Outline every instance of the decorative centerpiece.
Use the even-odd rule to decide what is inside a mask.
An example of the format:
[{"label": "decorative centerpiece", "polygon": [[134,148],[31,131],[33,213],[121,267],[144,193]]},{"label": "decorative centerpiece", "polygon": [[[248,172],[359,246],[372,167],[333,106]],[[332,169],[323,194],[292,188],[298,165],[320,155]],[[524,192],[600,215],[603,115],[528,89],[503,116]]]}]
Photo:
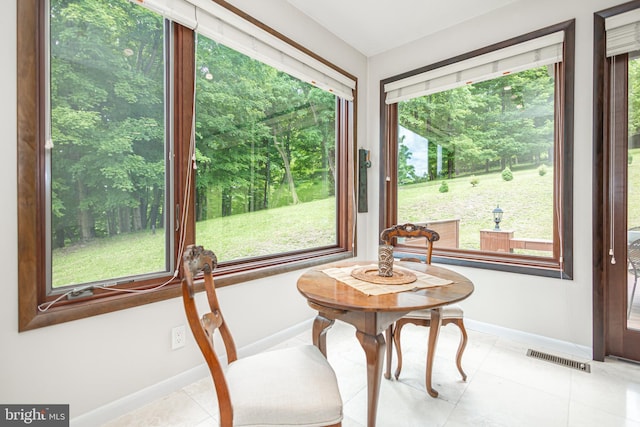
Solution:
[{"label": "decorative centerpiece", "polygon": [[417,280],[416,275],[408,270],[400,269],[394,271],[393,266],[394,262],[393,251],[394,247],[391,245],[384,244],[379,246],[378,261],[378,265],[372,264],[368,266],[360,267],[356,268],[351,271],[351,276],[357,279],[376,284],[395,285],[406,284],[411,283]]},{"label": "decorative centerpiece", "polygon": [[378,269],[376,265],[372,264],[373,265],[355,268],[351,272],[351,276],[357,279],[370,283],[386,285],[403,285],[417,281],[417,277],[412,271],[396,269],[392,272],[392,276],[380,276],[378,273]]},{"label": "decorative centerpiece", "polygon": [[384,277],[393,277],[393,264],[394,260],[393,255],[393,245],[380,245],[378,252],[378,275]]}]

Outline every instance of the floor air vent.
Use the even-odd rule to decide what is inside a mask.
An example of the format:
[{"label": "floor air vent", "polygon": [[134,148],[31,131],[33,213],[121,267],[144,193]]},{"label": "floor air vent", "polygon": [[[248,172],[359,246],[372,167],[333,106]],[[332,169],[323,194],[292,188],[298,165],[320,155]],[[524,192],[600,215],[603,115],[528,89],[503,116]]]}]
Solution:
[{"label": "floor air vent", "polygon": [[582,371],[590,373],[590,366],[588,363],[580,362],[565,358],[553,355],[530,349],[527,350],[527,356],[543,360],[564,366],[576,369]]}]

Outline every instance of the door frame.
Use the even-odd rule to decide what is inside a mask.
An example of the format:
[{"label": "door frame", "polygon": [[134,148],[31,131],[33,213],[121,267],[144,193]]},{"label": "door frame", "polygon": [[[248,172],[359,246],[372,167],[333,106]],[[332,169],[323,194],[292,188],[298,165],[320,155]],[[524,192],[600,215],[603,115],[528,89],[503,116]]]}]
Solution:
[{"label": "door frame", "polygon": [[[619,337],[609,336],[607,331],[612,318],[612,310],[620,309],[611,298],[612,292],[607,285],[610,280],[620,279],[620,266],[609,269],[609,254],[607,250],[607,244],[611,222],[608,209],[609,205],[619,199],[611,200],[609,189],[610,157],[610,141],[606,134],[609,128],[609,72],[607,64],[606,51],[605,19],[623,12],[640,8],[640,0],[635,0],[618,6],[594,13],[593,89],[593,145],[592,228],[593,242],[592,246],[593,314],[593,360],[604,361],[605,357],[613,351],[617,352],[620,347],[611,345],[612,339],[622,340],[623,331]],[[619,220],[618,216],[622,215],[626,219],[626,210],[623,214],[620,209],[616,209],[617,216],[614,221]],[[619,260],[620,265],[626,265],[626,257]],[[623,175],[619,173],[615,179],[626,177],[626,169]],[[616,325],[622,329],[627,325]],[[613,297],[620,299],[619,293]],[[626,201],[626,192],[622,196]]]},{"label": "door frame", "polygon": [[592,278],[593,286],[592,305],[592,342],[593,350],[592,359],[603,362],[606,354],[605,345],[605,281],[604,218],[605,207],[604,174],[605,140],[604,136],[605,122],[605,66],[606,61],[605,28],[605,20],[606,16],[599,12],[594,14],[593,88],[593,126],[592,169],[593,173],[592,184]]}]

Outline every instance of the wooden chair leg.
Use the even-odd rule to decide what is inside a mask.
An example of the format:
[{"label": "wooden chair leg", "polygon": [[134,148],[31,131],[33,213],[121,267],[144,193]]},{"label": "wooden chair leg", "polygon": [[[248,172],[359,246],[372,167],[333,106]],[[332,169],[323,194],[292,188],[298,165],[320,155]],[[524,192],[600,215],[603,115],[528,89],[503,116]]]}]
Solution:
[{"label": "wooden chair leg", "polygon": [[394,344],[396,348],[397,360],[397,366],[396,370],[394,374],[395,378],[398,379],[402,368],[402,360],[401,337],[401,332],[403,325],[404,327],[404,322],[400,321],[397,321],[393,332],[393,338]]},{"label": "wooden chair leg", "polygon": [[386,368],[384,376],[386,379],[390,379],[391,375],[390,370],[391,372],[392,347],[393,349],[393,329],[394,325],[392,323],[387,329],[385,334],[386,346]]},{"label": "wooden chair leg", "polygon": [[468,338],[466,330],[464,324],[463,319],[457,319],[453,321],[459,328],[461,333],[460,343],[456,355],[456,361],[457,367],[462,377],[463,381],[466,381],[467,376],[462,367],[461,361],[463,352],[465,350]]}]

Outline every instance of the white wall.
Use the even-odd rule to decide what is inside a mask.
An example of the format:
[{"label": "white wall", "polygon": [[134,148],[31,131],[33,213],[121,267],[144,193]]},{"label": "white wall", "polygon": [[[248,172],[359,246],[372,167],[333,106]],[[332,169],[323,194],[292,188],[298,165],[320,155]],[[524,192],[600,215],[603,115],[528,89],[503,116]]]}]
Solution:
[{"label": "white wall", "polygon": [[[186,324],[181,299],[175,299],[18,334],[17,223],[16,134],[16,2],[20,0],[3,1],[3,12],[0,16],[0,54],[7,62],[0,70],[0,89],[3,99],[0,105],[0,124],[3,154],[0,158],[0,193],[4,201],[0,214],[0,257],[4,265],[0,290],[0,403],[69,403],[73,419],[128,395],[201,365],[203,360],[189,332],[186,348],[170,351],[170,329],[177,325]],[[218,293],[239,348],[243,347],[312,318],[313,313],[297,290],[295,284],[299,273],[289,273],[280,276],[224,288]],[[264,22],[285,30],[285,34],[357,76],[366,76],[366,58],[319,27],[315,22],[300,16],[284,1],[245,2],[260,9],[259,16]],[[364,124],[364,113],[358,121]]]},{"label": "white wall", "polygon": [[[574,281],[568,281],[456,267],[476,283],[476,293],[464,303],[468,318],[584,345],[591,346],[591,136],[593,12],[620,3],[612,0],[552,0],[524,1],[398,49],[367,59],[298,13],[285,0],[233,0],[237,6],[340,66],[359,78],[358,146],[371,149],[373,166],[369,173],[369,213],[358,215],[359,255],[373,258],[377,244],[378,156],[378,86],[381,79],[572,18],[576,18],[575,172],[574,177],[574,209]],[[4,155],[0,157],[0,193],[5,201],[0,213],[0,258],[4,261],[0,305],[0,403],[70,403],[72,417],[76,417],[199,365],[203,362],[190,336],[187,348],[170,351],[170,328],[185,323],[181,301],[176,299],[18,334],[17,292],[16,143],[16,5],[16,1],[7,1],[0,17],[0,54],[10,65],[0,68],[0,90],[4,102],[0,103],[0,125]],[[310,318],[313,314],[295,288],[296,272],[225,288],[219,294],[240,348]]]},{"label": "white wall", "polygon": [[[562,280],[468,268],[454,268],[472,279],[476,287],[475,293],[463,303],[468,318],[591,347],[592,341],[591,213],[592,147],[592,87],[593,13],[623,2],[614,0],[539,0],[517,2],[504,8],[396,49],[369,58],[369,84],[366,140],[374,151],[379,144],[379,81],[405,71],[411,70],[574,18],[576,19],[576,44],[574,188],[565,189],[574,193],[574,280]],[[373,191],[377,191],[378,176],[369,176]],[[376,212],[372,212],[369,225],[372,229]],[[381,163],[377,156],[371,156],[375,166]]]}]

